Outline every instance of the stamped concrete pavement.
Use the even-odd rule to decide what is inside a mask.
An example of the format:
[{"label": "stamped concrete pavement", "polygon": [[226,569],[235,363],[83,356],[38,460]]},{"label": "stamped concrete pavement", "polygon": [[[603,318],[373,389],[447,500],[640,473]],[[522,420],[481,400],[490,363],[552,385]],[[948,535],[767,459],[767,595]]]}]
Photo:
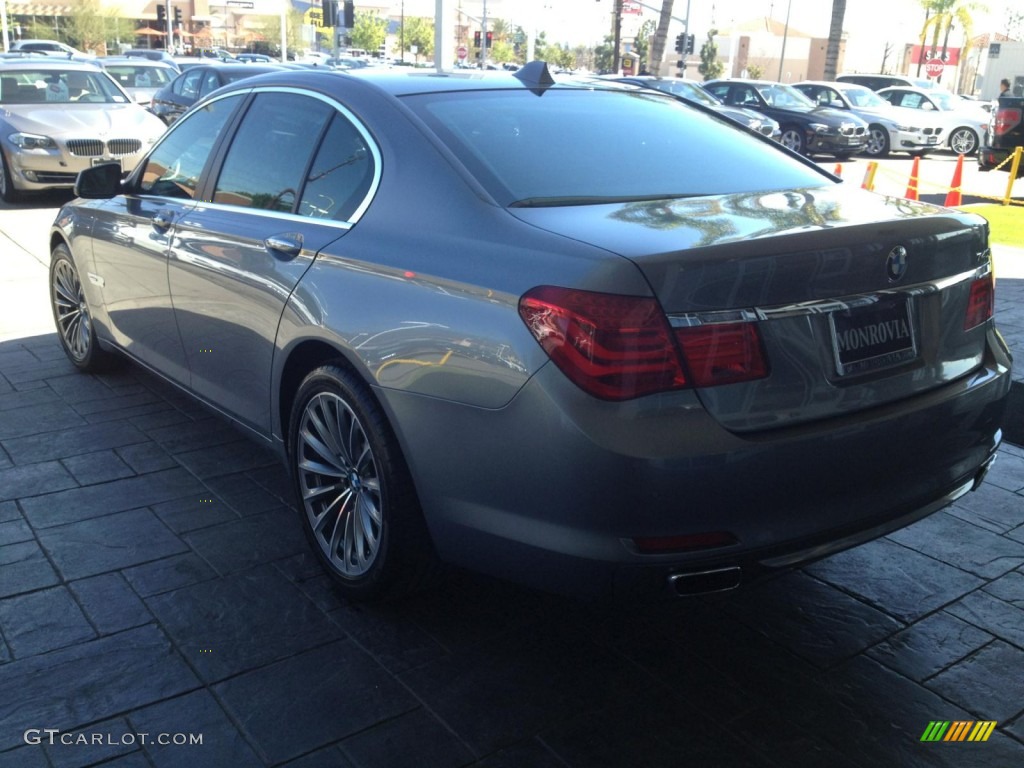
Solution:
[{"label": "stamped concrete pavement", "polygon": [[[66,362],[51,329],[46,302],[45,235],[53,200],[0,210],[0,767],[69,766],[232,768],[271,766],[553,768],[600,766],[824,766],[1007,766],[1024,764],[1024,452],[1008,443],[982,489],[912,527],[735,595],[632,610],[588,605],[459,572],[449,573],[435,590],[401,603],[371,608],[341,601],[306,550],[283,469],[270,455],[166,385],[134,367],[103,376],[81,376]],[[1008,339],[1024,343],[1024,280],[1000,277],[998,311]],[[996,722],[985,742],[922,742],[932,721]]]}]

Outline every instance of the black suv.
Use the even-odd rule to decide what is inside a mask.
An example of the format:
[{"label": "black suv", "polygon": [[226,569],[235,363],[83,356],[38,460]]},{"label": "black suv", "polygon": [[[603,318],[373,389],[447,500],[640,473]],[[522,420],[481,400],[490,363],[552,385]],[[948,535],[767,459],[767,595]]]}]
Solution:
[{"label": "black suv", "polygon": [[704,82],[704,87],[726,105],[748,108],[762,113],[777,121],[781,128],[780,143],[798,153],[807,155],[828,154],[844,160],[865,149],[868,137],[868,123],[859,117],[831,108],[819,107],[794,87],[770,81],[735,79]]},{"label": "black suv", "polygon": [[[1011,171],[1010,158],[1015,148],[1024,146],[1024,96],[1005,96],[999,98],[996,107],[993,111],[985,135],[983,143],[978,153],[979,170],[987,171],[997,168],[1006,171]],[[1024,177],[1024,161],[1018,168],[1018,177]]]}]

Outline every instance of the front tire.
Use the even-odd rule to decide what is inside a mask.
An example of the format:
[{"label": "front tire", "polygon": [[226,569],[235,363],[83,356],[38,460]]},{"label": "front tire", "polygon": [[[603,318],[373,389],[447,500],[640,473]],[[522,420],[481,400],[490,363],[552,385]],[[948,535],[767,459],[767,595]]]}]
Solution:
[{"label": "front tire", "polygon": [[74,365],[83,372],[94,373],[109,369],[117,361],[113,355],[101,349],[98,343],[90,311],[77,268],[67,247],[62,243],[52,250],[50,273],[50,293],[51,305],[58,337],[65,353]]},{"label": "front tire", "polygon": [[889,153],[891,148],[889,135],[887,130],[882,125],[872,125],[869,127],[868,140],[863,153],[871,157],[886,157]]},{"label": "front tire", "polygon": [[972,155],[977,151],[979,143],[978,137],[973,129],[966,127],[961,127],[956,129],[951,133],[949,141],[949,147],[955,154]]},{"label": "front tire", "polygon": [[404,458],[388,421],[369,389],[353,372],[333,364],[313,370],[300,385],[292,410],[289,433],[289,463],[305,532],[318,558],[345,596],[359,600],[374,600],[400,596],[416,590],[434,568],[435,555]]},{"label": "front tire", "polygon": [[779,141],[782,145],[799,154],[806,154],[806,143],[803,132],[798,126],[784,126]]},{"label": "front tire", "polygon": [[7,203],[15,203],[20,202],[23,198],[23,194],[15,188],[12,175],[10,171],[10,167],[5,155],[0,150],[0,197]]}]

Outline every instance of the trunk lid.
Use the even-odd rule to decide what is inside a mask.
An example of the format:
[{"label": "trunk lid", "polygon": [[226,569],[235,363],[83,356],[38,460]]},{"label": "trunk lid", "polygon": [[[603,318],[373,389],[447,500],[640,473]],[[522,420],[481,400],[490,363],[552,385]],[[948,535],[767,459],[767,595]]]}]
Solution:
[{"label": "trunk lid", "polygon": [[609,205],[511,210],[514,215],[538,227],[612,251],[634,262],[646,277],[674,328],[742,320],[757,324],[771,372],[764,379],[697,390],[706,408],[725,427],[737,432],[789,426],[875,407],[918,394],[963,376],[981,364],[989,322],[964,330],[973,282],[988,271],[987,225],[983,218],[918,202],[837,187],[831,187]]}]

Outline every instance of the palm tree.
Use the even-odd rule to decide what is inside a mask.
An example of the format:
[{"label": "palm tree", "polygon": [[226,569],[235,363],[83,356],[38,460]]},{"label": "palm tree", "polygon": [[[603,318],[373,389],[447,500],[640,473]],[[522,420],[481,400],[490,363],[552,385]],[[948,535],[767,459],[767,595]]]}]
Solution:
[{"label": "palm tree", "polygon": [[660,74],[660,66],[663,59],[666,41],[673,9],[674,0],[663,0],[660,16],[658,24],[651,49],[648,66],[652,74]]},{"label": "palm tree", "polygon": [[832,0],[832,12],[828,42],[826,51],[824,72],[823,76],[825,80],[834,80],[837,74],[839,51],[841,40],[846,7],[846,0]]},{"label": "palm tree", "polygon": [[[930,30],[932,34],[932,52],[939,51],[939,38],[943,38],[941,52],[945,54],[954,23],[958,24],[964,35],[966,41],[963,56],[969,46],[973,25],[972,12],[988,10],[985,6],[977,2],[957,0],[921,0],[926,12],[926,19],[921,34],[922,48]],[[923,55],[919,58],[918,75],[920,72]]]}]

